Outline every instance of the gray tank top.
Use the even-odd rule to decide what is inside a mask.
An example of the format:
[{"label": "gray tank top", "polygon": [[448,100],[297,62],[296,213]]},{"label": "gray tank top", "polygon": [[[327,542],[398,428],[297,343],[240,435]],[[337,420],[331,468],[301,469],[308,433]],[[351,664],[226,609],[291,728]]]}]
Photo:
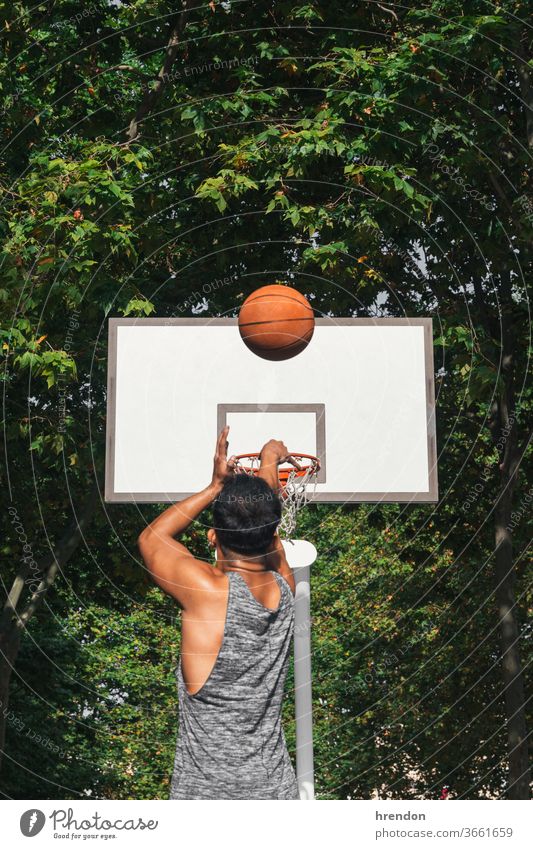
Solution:
[{"label": "gray tank top", "polygon": [[201,689],[193,695],[187,693],[180,662],[175,670],[179,700],[179,731],[169,799],[265,799],[288,800],[299,799],[295,774],[287,749],[281,719],[281,713],[294,624],[294,598],[290,587],[282,576],[274,572],[281,593],[278,607],[271,611],[257,601],[241,574],[228,571],[229,586],[226,617],[222,643],[214,667]]}]

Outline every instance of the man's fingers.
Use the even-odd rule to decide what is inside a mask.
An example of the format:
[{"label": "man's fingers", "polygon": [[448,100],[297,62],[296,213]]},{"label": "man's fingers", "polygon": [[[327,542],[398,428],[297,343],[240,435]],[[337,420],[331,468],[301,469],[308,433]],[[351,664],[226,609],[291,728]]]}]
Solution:
[{"label": "man's fingers", "polygon": [[293,465],[297,470],[301,470],[301,466],[299,462],[295,460],[289,452],[287,446],[281,441],[279,441],[279,446],[282,453],[279,462],[284,463],[289,463]]},{"label": "man's fingers", "polygon": [[229,431],[229,425],[226,425],[221,432],[217,440],[216,453],[224,458],[226,456],[227,452],[228,445],[227,438]]},{"label": "man's fingers", "polygon": [[297,470],[301,470],[301,464],[297,461],[290,455],[287,455],[287,456],[284,461],[284,462],[288,462],[292,464]]}]

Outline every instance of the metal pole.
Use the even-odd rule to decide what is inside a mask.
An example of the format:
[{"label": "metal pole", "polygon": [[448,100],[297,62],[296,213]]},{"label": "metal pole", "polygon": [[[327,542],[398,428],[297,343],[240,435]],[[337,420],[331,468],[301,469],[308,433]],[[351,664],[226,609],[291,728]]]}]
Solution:
[{"label": "metal pole", "polygon": [[295,599],[294,664],[296,733],[296,769],[298,786],[301,800],[314,800],[313,728],[312,717],[311,640],[310,595],[310,565],[294,567],[296,588]]}]

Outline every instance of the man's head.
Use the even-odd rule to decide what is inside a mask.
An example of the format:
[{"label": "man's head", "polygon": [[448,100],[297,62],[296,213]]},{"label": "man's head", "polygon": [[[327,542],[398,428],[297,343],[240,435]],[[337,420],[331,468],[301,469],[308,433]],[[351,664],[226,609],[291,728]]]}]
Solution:
[{"label": "man's head", "polygon": [[226,481],[221,492],[214,503],[213,510],[214,528],[217,540],[224,552],[230,552],[247,557],[265,554],[270,547],[281,517],[281,502],[277,495],[263,479],[245,474],[237,474]]}]

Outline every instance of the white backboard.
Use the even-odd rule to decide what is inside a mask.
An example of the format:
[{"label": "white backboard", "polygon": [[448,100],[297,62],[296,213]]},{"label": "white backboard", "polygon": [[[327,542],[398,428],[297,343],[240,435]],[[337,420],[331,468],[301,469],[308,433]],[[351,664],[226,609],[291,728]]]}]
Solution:
[{"label": "white backboard", "polygon": [[242,342],[235,319],[110,319],[106,477],[106,501],[164,502],[177,500],[208,485],[217,433],[225,422],[230,423],[229,448],[231,455],[258,451],[269,438],[282,439],[291,451],[319,455],[322,465],[314,499],[318,501],[437,501],[437,485],[432,338],[432,319],[317,319],[312,341],[304,351],[292,359],[275,363],[255,356]]}]

